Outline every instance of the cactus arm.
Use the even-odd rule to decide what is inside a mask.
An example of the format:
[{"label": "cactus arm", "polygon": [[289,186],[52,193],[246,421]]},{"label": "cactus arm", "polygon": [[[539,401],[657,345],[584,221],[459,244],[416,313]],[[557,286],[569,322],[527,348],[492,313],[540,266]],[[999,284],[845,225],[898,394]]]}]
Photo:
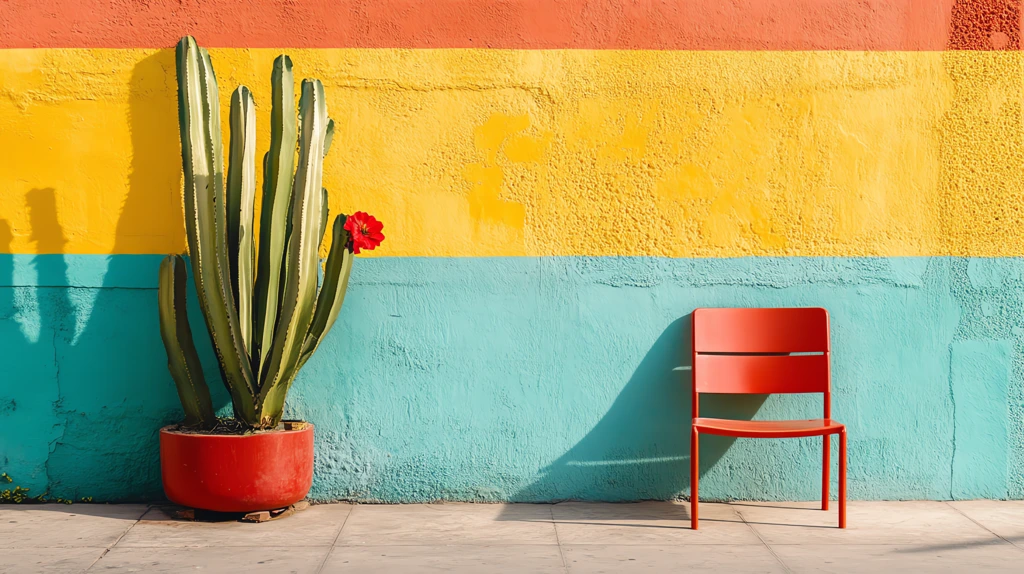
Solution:
[{"label": "cactus arm", "polygon": [[304,340],[298,370],[302,367],[318,346],[320,342],[335,322],[343,304],[352,267],[354,260],[354,256],[348,247],[349,233],[344,229],[345,215],[338,215],[335,219],[332,231],[332,244],[325,268],[323,285],[318,296],[313,318]]},{"label": "cactus arm", "polygon": [[345,215],[336,217],[333,232],[332,246],[327,262],[324,277],[324,283],[318,295],[314,316],[304,340],[299,361],[284,384],[285,393],[280,395],[280,400],[267,400],[262,413],[272,420],[280,420],[283,415],[284,401],[287,391],[297,375],[315,352],[323,338],[333,325],[342,307],[353,263],[355,258],[348,246],[349,234],[344,228]]},{"label": "cactus arm", "polygon": [[228,256],[230,267],[232,293],[237,304],[238,318],[245,350],[251,354],[253,272],[255,251],[253,235],[255,190],[255,144],[256,138],[254,101],[250,90],[244,86],[239,86],[232,95],[230,117],[231,132],[230,153],[227,182],[227,212]]},{"label": "cactus arm", "polygon": [[327,128],[324,146],[324,156],[325,158],[331,146],[334,136],[335,124],[333,119],[329,119],[327,124]]},{"label": "cactus arm", "polygon": [[291,233],[289,237],[286,264],[287,273],[281,300],[280,319],[275,333],[268,369],[260,391],[264,410],[264,424],[275,425],[279,420],[285,397],[299,359],[303,342],[312,319],[317,295],[319,237],[323,196],[322,178],[323,154],[328,119],[322,83],[318,80],[303,80],[300,103],[303,124],[299,155],[299,166],[295,175],[293,200],[291,212]]},{"label": "cactus arm", "polygon": [[185,415],[183,425],[187,427],[211,428],[216,420],[208,387],[203,377],[201,364],[195,347],[188,321],[186,306],[186,290],[187,278],[185,261],[178,255],[168,255],[161,263],[159,271],[159,314],[161,334],[168,359],[168,366],[175,383]]},{"label": "cactus arm", "polygon": [[242,339],[230,284],[227,244],[227,228],[218,88],[208,53],[199,49],[192,37],[185,37],[177,45],[177,66],[179,90],[179,112],[185,192],[186,229],[193,272],[201,307],[218,357],[225,383],[231,395],[236,417],[248,424],[258,424],[255,398],[257,390]]},{"label": "cactus arm", "polygon": [[292,177],[295,165],[295,152],[297,136],[294,84],[291,59],[283,55],[274,60],[272,80],[271,144],[265,168],[257,270],[255,286],[255,299],[253,339],[254,347],[252,367],[259,375],[262,387],[266,363],[269,358],[278,314],[284,256],[288,234],[288,216],[292,200]]}]

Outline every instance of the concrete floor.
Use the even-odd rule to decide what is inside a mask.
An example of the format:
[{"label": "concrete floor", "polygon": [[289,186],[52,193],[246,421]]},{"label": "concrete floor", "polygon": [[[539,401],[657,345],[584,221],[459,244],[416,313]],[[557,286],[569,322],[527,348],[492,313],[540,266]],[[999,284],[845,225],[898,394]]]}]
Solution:
[{"label": "concrete floor", "polygon": [[32,505],[0,507],[0,572],[23,574],[34,572],[287,572],[306,573],[454,571],[459,572],[849,572],[1024,572],[1024,501],[971,501],[967,502],[851,502],[846,532],[834,528],[837,513],[815,510],[813,503],[758,503],[702,504],[701,531],[688,530],[688,504],[661,502],[626,504],[564,503],[553,505],[440,504],[436,505],[318,505],[290,517],[261,524],[185,522],[170,518],[163,507],[140,505]]}]

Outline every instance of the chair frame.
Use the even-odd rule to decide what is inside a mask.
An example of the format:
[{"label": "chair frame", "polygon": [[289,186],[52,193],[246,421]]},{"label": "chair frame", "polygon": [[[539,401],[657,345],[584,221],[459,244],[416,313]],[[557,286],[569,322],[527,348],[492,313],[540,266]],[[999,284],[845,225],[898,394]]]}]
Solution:
[{"label": "chair frame", "polygon": [[[827,311],[821,308],[780,308],[776,309],[696,309],[692,316],[692,363],[691,480],[691,529],[698,530],[699,480],[699,438],[701,433],[750,438],[785,438],[823,436],[822,494],[821,509],[827,511],[829,506],[831,434],[839,434],[838,528],[846,528],[846,510],[847,438],[845,426],[831,419],[831,379],[829,322]],[[735,421],[727,419],[701,419],[699,415],[699,395],[703,393],[714,394],[823,393],[823,419],[819,421]],[[729,343],[720,351],[698,350],[704,343],[698,341],[698,317],[711,313],[724,316],[727,327],[715,335],[720,341],[739,334],[737,344]],[[698,383],[698,367],[700,357],[720,356],[712,361],[729,367],[718,370],[744,375],[722,386],[719,390],[699,390],[701,386],[714,388],[721,383]],[[814,324],[822,320],[814,314],[823,314],[823,340],[796,321],[792,324],[784,323],[789,316]],[[820,352],[820,360],[798,360],[790,353],[803,353]],[[729,315],[741,316],[741,331],[731,331]],[[789,368],[789,372],[774,372],[767,366],[777,364]],[[808,375],[808,380],[791,379],[790,375]],[[759,381],[754,375],[768,375]],[[788,348],[798,343],[802,348]],[[815,375],[824,379],[816,382]]]}]

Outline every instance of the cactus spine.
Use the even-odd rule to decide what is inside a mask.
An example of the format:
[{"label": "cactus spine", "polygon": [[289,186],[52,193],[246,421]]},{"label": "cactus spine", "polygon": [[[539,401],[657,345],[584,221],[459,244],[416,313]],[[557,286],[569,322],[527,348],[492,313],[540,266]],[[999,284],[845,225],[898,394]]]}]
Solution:
[{"label": "cactus spine", "polygon": [[[231,95],[229,164],[225,186],[218,89],[209,55],[189,36],[181,40],[176,49],[186,228],[192,272],[200,305],[220,366],[223,381],[231,396],[236,419],[253,428],[273,428],[281,421],[287,389],[335,320],[343,302],[353,259],[349,233],[344,229],[345,215],[336,216],[322,288],[318,289],[318,250],[327,226],[327,190],[322,187],[323,162],[333,137],[333,122],[328,118],[323,86],[319,80],[303,80],[297,124],[291,61],[286,55],[275,59],[272,79],[271,148],[264,158],[264,179],[259,250],[254,239],[255,185],[255,104],[250,90],[242,85]],[[180,256],[168,255],[160,269],[160,321],[170,368],[186,413],[185,425],[209,429],[216,421],[190,332],[185,307],[185,264]]]}]

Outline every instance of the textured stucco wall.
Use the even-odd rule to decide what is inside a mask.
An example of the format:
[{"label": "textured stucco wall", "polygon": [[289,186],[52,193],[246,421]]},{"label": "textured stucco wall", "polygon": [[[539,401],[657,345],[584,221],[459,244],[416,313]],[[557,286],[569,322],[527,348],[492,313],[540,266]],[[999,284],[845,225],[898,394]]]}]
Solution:
[{"label": "textured stucco wall", "polygon": [[[552,258],[384,258],[360,260],[341,323],[295,385],[288,412],[317,424],[316,475],[312,497],[391,501],[603,499],[668,498],[688,489],[688,313],[697,306],[822,305],[831,311],[834,347],[834,416],[849,425],[850,495],[856,498],[923,498],[1024,497],[1024,390],[1020,349],[1024,332],[1024,261],[1018,259],[912,258],[765,258],[697,259],[556,257]],[[15,310],[0,323],[12,380],[33,382],[4,388],[4,460],[21,484],[59,496],[116,499],[160,496],[155,429],[181,416],[152,313],[156,256],[3,256],[0,268],[30,267],[76,289],[0,288],[0,308]],[[708,498],[813,499],[820,479],[819,440],[731,441],[708,436],[702,456]],[[820,410],[820,399],[784,396],[705,401],[705,411],[728,416],[764,418],[813,417]],[[209,350],[204,348],[208,378],[217,377]],[[227,408],[226,392],[215,387],[216,403]],[[98,287],[94,266],[106,271],[102,289]]]},{"label": "textured stucco wall", "polygon": [[[387,256],[595,255],[726,256],[757,255],[931,255],[1010,256],[1024,253],[1024,215],[1016,198],[1024,183],[1024,143],[1021,128],[1022,52],[815,52],[396,50],[290,50],[298,75],[322,78],[339,131],[324,173],[334,213],[368,208],[389,225]],[[9,206],[31,206],[31,190],[55,189],[58,229],[35,229],[30,208],[6,212],[15,253],[48,252],[33,242],[60,239],[63,253],[159,253],[184,251],[173,50],[7,50],[0,66],[10,97],[0,100],[0,143],[13,168],[0,175],[0,201]],[[259,150],[269,147],[269,73],[278,50],[212,50],[226,107],[233,87],[243,82],[256,90]]]},{"label": "textured stucco wall", "polygon": [[[255,90],[261,151],[267,147],[269,69],[274,56],[287,50],[299,76],[321,77],[339,130],[324,170],[333,213],[364,209],[385,220],[386,244],[358,262],[340,323],[296,382],[288,412],[317,424],[314,498],[398,501],[669,498],[688,491],[688,313],[700,306],[824,306],[833,316],[835,416],[849,426],[852,498],[1024,498],[1024,152],[1019,1],[706,0],[412,2],[389,0],[288,3],[251,0],[244,15],[229,1],[11,0],[0,5],[0,469],[35,494],[105,501],[160,497],[156,429],[181,417],[157,327],[155,280],[161,254],[184,250],[172,42],[186,32],[211,49],[225,101],[238,82]],[[709,498],[812,499],[819,482],[819,440],[732,441],[708,437],[703,447],[704,492]],[[818,399],[785,396],[707,400],[707,412],[746,418],[816,417]],[[220,378],[209,347],[202,341],[208,380]],[[228,413],[227,394],[217,386],[215,400]],[[204,333],[193,304],[194,333]]]},{"label": "textured stucco wall", "polygon": [[247,0],[241,11],[236,0],[80,0],[72,4],[58,0],[7,0],[3,8],[10,17],[0,20],[0,47],[85,47],[122,48],[172,45],[186,29],[211,46],[269,47],[472,48],[551,49],[564,48],[608,48],[696,50],[940,50],[947,47],[950,27],[968,29],[971,42],[958,44],[955,48],[976,48],[989,45],[994,20],[1012,20],[1018,2],[999,0],[888,0],[876,2],[857,0],[450,0],[305,0],[283,3],[278,0]]}]

